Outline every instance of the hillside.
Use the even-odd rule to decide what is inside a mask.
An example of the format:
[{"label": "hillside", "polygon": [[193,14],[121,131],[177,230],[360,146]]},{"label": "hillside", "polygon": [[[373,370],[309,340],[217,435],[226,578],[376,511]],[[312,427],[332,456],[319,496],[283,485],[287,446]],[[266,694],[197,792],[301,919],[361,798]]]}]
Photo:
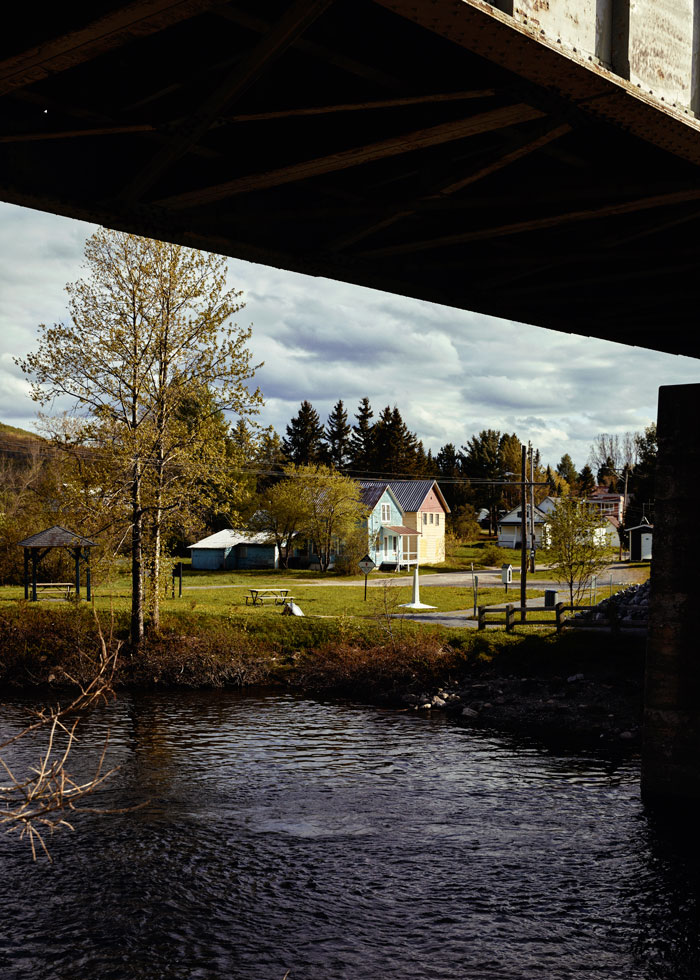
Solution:
[{"label": "hillside", "polygon": [[35,433],[0,422],[0,456],[9,456],[13,457],[24,456],[36,451],[46,444],[46,440]]}]

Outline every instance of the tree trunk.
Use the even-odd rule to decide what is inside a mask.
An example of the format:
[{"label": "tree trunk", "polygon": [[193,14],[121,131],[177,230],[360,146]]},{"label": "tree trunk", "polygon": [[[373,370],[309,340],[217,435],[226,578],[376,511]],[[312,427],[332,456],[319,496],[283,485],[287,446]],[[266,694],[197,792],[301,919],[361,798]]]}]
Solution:
[{"label": "tree trunk", "polygon": [[143,512],[141,507],[140,480],[140,464],[136,461],[133,468],[132,501],[131,567],[132,587],[131,624],[130,633],[131,643],[134,648],[138,648],[144,636],[143,569]]}]

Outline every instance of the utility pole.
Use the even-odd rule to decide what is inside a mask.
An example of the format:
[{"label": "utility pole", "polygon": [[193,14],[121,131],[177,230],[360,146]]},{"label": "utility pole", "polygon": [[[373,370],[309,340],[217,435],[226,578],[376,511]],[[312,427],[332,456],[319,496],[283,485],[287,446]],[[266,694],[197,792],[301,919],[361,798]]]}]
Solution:
[{"label": "utility pole", "polygon": [[534,450],[530,441],[528,447],[530,458],[530,513],[529,517],[530,521],[530,573],[535,574],[535,549],[536,545],[534,517]]},{"label": "utility pole", "polygon": [[521,450],[521,599],[520,603],[521,607],[521,622],[526,622],[526,615],[527,595],[526,591],[527,569],[527,522],[526,505],[527,501],[526,492],[526,477],[527,449],[525,445],[522,445]]}]

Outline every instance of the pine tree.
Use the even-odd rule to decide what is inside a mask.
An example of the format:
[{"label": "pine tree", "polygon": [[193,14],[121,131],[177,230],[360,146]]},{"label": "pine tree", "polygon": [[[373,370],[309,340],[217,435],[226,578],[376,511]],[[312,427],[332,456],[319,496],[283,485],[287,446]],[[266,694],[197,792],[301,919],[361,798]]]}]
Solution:
[{"label": "pine tree", "polygon": [[338,400],[327,420],[325,435],[328,457],[331,465],[341,472],[347,467],[351,457],[351,434],[352,430],[348,422],[348,417],[342,400]]},{"label": "pine tree", "polygon": [[318,414],[309,401],[303,400],[297,416],[290,421],[286,428],[287,435],[282,444],[284,453],[294,465],[318,464],[324,462],[326,455],[324,440],[324,430],[319,418]]},{"label": "pine tree", "polygon": [[374,425],[371,420],[375,417],[368,398],[364,397],[360,402],[356,416],[357,424],[352,427],[351,442],[351,465],[353,470],[360,474],[371,472],[375,457],[374,446]]},{"label": "pine tree", "polygon": [[594,490],[596,485],[595,478],[590,466],[586,463],[580,472],[577,485],[578,495],[584,497]]},{"label": "pine tree", "polygon": [[418,439],[405,424],[397,407],[392,408],[387,405],[382,412],[374,429],[374,468],[376,472],[399,478],[416,475],[419,467]]},{"label": "pine tree", "polygon": [[[463,472],[463,458],[452,442],[442,446],[435,458],[435,467],[442,492],[452,512],[472,501],[473,493],[469,484]],[[440,481],[441,476],[445,478],[445,483]]]},{"label": "pine tree", "polygon": [[257,493],[261,494],[267,489],[281,480],[284,475],[284,469],[289,461],[284,453],[282,439],[272,426],[261,433],[254,459],[257,475]]},{"label": "pine tree", "polygon": [[499,431],[490,429],[481,431],[478,436],[473,436],[466,445],[462,447],[464,457],[463,472],[470,478],[482,481],[495,481],[491,483],[482,483],[476,490],[475,501],[476,507],[486,507],[489,512],[490,529],[493,534],[498,516],[498,510],[502,497],[501,488],[496,481],[502,481],[501,455],[499,451],[501,435]]},{"label": "pine tree", "polygon": [[573,462],[569,454],[564,454],[556,468],[558,473],[571,487],[575,486],[578,479],[578,475]]}]

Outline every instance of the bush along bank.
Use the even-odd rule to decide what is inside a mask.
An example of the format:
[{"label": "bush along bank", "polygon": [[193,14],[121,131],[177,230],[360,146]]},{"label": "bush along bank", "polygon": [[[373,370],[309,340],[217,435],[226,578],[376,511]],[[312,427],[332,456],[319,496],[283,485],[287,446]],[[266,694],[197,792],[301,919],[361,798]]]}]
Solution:
[{"label": "bush along bank", "polygon": [[[449,712],[466,724],[516,731],[591,746],[614,743],[633,748],[638,744],[641,713],[644,642],[638,636],[576,633],[511,636],[501,632],[447,631],[404,622],[397,628],[394,624],[353,620],[276,617],[264,620],[206,619],[168,623],[135,653],[123,642],[114,681],[115,689],[272,686],[316,695],[346,697],[417,712]],[[20,607],[0,615],[0,690],[62,689],[88,683],[96,671],[102,635],[111,648],[129,633],[126,615],[98,625],[88,609],[24,609]]]}]

